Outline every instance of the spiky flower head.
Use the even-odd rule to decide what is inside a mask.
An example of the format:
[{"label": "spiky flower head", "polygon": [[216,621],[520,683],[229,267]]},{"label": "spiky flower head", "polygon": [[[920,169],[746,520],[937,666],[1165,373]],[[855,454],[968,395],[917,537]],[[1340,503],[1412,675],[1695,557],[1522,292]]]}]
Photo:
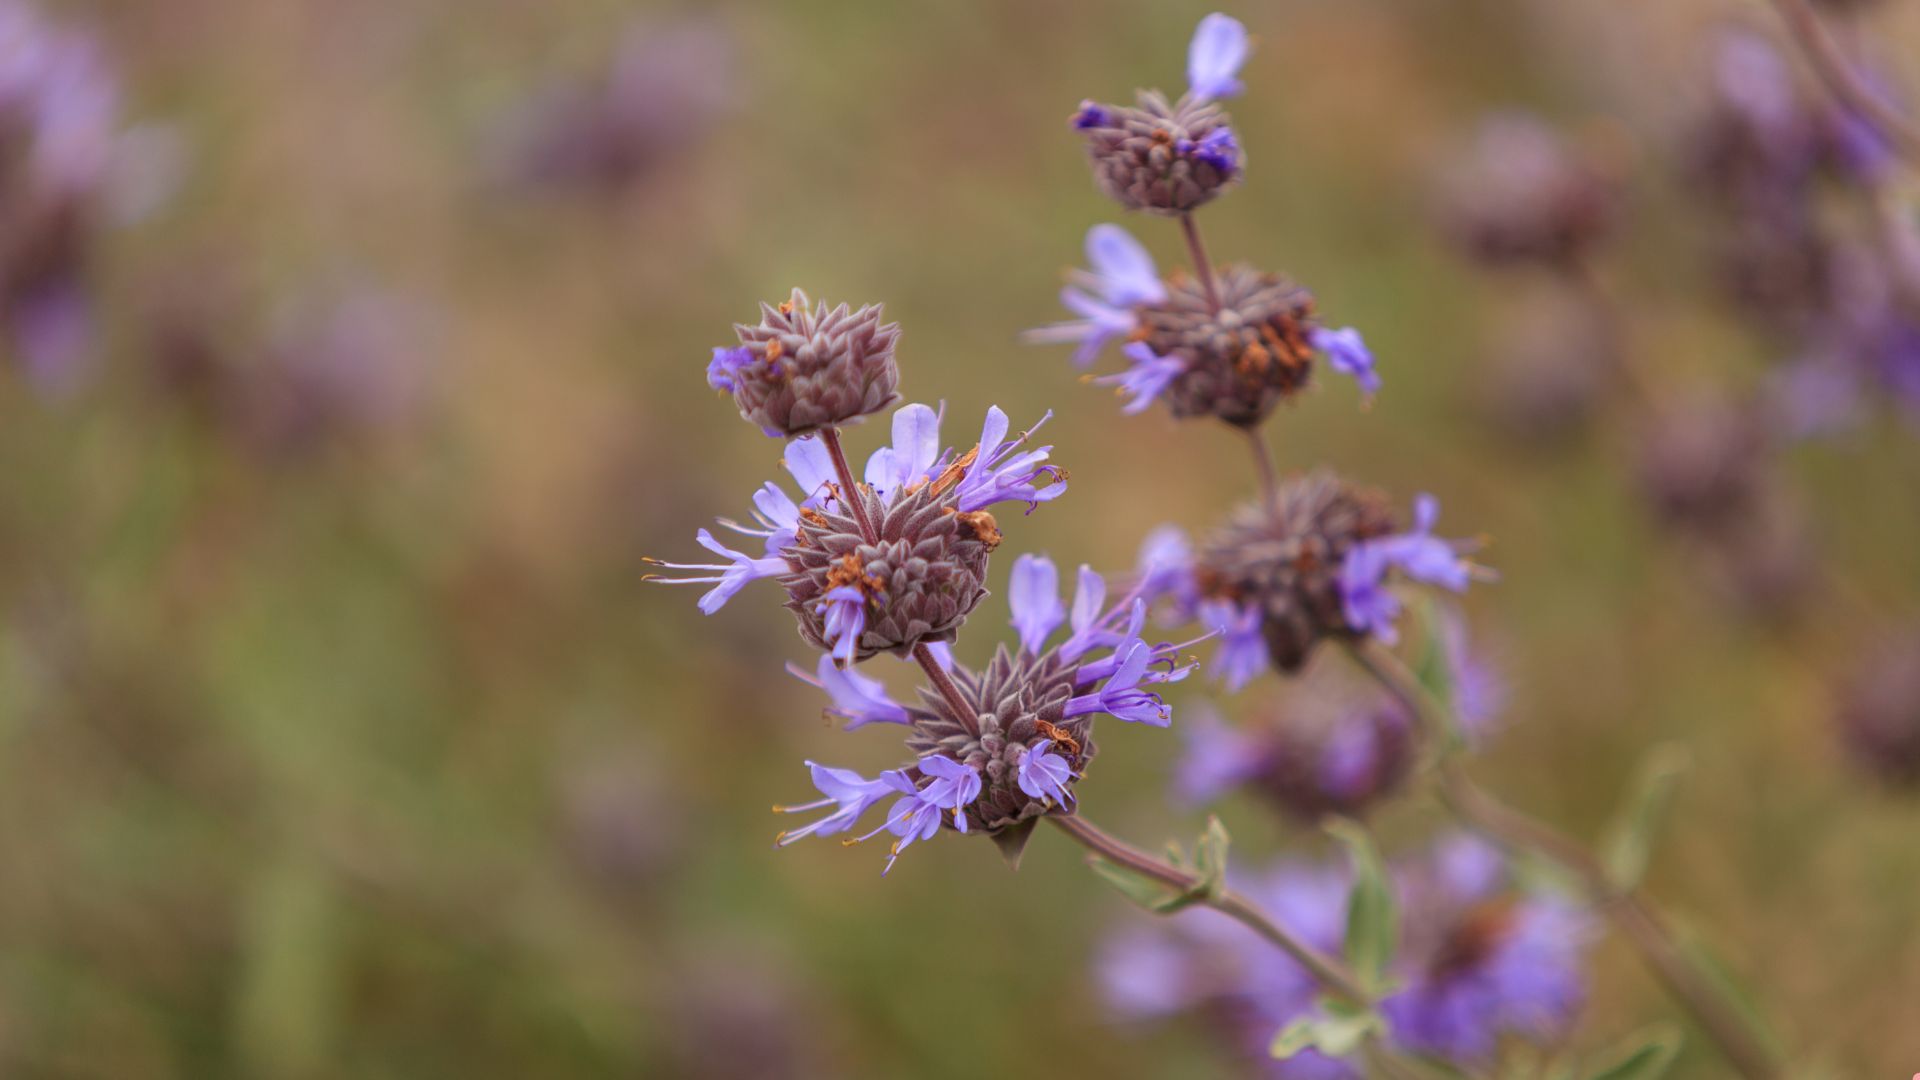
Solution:
[{"label": "spiky flower head", "polygon": [[1877,648],[1844,688],[1835,715],[1842,744],[1852,761],[1865,771],[1890,786],[1908,789],[1920,788],[1920,628],[1909,628]]},{"label": "spiky flower head", "polygon": [[710,386],[731,394],[743,417],[771,435],[794,437],[853,422],[897,402],[899,377],[894,354],[899,335],[898,324],[883,323],[881,305],[868,305],[852,311],[846,303],[830,308],[825,302],[816,303],[796,287],[788,300],[776,305],[762,304],[762,319],[757,325],[735,324],[741,346],[717,350],[707,372]]},{"label": "spiky flower head", "polygon": [[1398,790],[1410,772],[1414,757],[1413,727],[1404,709],[1386,699],[1357,700],[1326,694],[1310,694],[1258,709],[1246,724],[1235,726],[1201,711],[1184,720],[1188,746],[1176,772],[1176,792],[1184,802],[1203,805],[1242,788],[1272,801],[1279,810],[1305,823],[1315,823],[1329,813],[1358,817]]},{"label": "spiky flower head", "polygon": [[1244,159],[1228,117],[1216,100],[1240,92],[1237,74],[1250,48],[1246,31],[1235,19],[1217,13],[1202,20],[1189,47],[1189,91],[1174,102],[1158,90],[1137,92],[1135,106],[1083,102],[1070,123],[1085,136],[1096,181],[1105,193],[1126,208],[1166,215],[1185,214],[1207,203],[1240,177]]},{"label": "spiky flower head", "polygon": [[1348,485],[1326,470],[1284,480],[1271,506],[1261,502],[1244,506],[1200,546],[1195,572],[1200,592],[1258,613],[1259,629],[1273,665],[1285,673],[1300,669],[1315,645],[1325,638],[1356,638],[1366,631],[1349,623],[1344,604],[1342,570],[1349,554],[1367,541],[1392,535],[1397,527],[1386,497],[1378,491]]},{"label": "spiky flower head", "polygon": [[986,667],[977,671],[943,659],[947,686],[922,689],[918,706],[897,706],[873,681],[851,686],[834,681],[826,664],[817,683],[835,699],[829,715],[850,717],[849,728],[873,722],[902,723],[914,762],[869,781],[852,772],[812,766],[822,800],[782,811],[834,810],[826,816],[781,836],[780,842],[850,830],[877,801],[898,796],[882,825],[866,835],[890,832],[897,838],[892,855],[943,830],[994,837],[1011,860],[1016,858],[1040,815],[1073,813],[1073,788],[1096,752],[1091,736],[1095,716],[1104,713],[1125,721],[1166,727],[1171,710],[1149,685],[1183,679],[1193,668],[1174,663],[1175,644],[1149,644],[1139,636],[1145,620],[1145,601],[1131,595],[1106,607],[1104,579],[1083,567],[1071,617],[1072,633],[1051,647],[1047,640],[1069,616],[1055,594],[1058,579],[1047,559],[1023,555],[1009,596],[1022,645],[1000,648]]},{"label": "spiky flower head", "polygon": [[1442,222],[1447,233],[1466,255],[1490,263],[1543,262],[1563,263],[1586,253],[1609,232],[1614,219],[1615,185],[1602,169],[1538,118],[1525,113],[1505,112],[1486,117],[1458,158],[1442,173],[1440,189]]},{"label": "spiky flower head", "polygon": [[1649,506],[1664,523],[1706,534],[1723,533],[1752,518],[1766,497],[1770,476],[1770,438],[1755,411],[1712,395],[1669,402],[1643,432],[1637,469],[1640,486]]},{"label": "spiky flower head", "polygon": [[1199,281],[1183,274],[1172,279],[1165,303],[1140,308],[1138,338],[1156,356],[1181,360],[1181,369],[1167,384],[1162,395],[1177,418],[1212,416],[1237,426],[1257,426],[1278,403],[1305,389],[1312,371],[1313,298],[1306,290],[1283,277],[1237,263],[1220,269],[1214,278],[1220,307],[1215,311]]}]

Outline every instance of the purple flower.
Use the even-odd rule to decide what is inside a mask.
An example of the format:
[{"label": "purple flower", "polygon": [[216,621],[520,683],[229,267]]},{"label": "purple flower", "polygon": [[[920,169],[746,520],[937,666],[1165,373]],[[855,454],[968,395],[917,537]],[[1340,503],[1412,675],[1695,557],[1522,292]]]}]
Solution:
[{"label": "purple flower", "polygon": [[956,829],[964,834],[968,829],[963,810],[979,796],[982,789],[982,779],[978,770],[942,755],[934,754],[921,758],[918,766],[923,775],[932,779],[917,793],[922,800],[954,813]]},{"label": "purple flower", "polygon": [[816,606],[824,613],[823,638],[834,646],[830,656],[844,666],[854,662],[859,640],[865,630],[867,618],[865,597],[857,587],[842,585],[827,591]]},{"label": "purple flower", "polygon": [[1173,525],[1164,525],[1150,532],[1143,541],[1136,562],[1139,595],[1151,604],[1164,597],[1172,597],[1177,607],[1183,611],[1191,608],[1196,601],[1198,587],[1193,575],[1194,556],[1191,543],[1183,530]]},{"label": "purple flower", "polygon": [[800,508],[778,485],[768,482],[752,496],[754,525],[749,526],[727,519],[719,519],[719,524],[743,535],[762,537],[765,543],[765,554],[771,557],[778,555],[793,543],[798,526]]},{"label": "purple flower", "polygon": [[1150,253],[1119,225],[1101,224],[1090,229],[1085,242],[1089,271],[1074,273],[1074,284],[1062,290],[1061,302],[1081,318],[1028,331],[1023,338],[1034,343],[1079,342],[1073,361],[1078,368],[1090,365],[1109,341],[1134,331],[1138,321],[1132,309],[1137,305],[1161,303],[1167,294]]},{"label": "purple flower", "polygon": [[1504,871],[1496,854],[1475,839],[1457,838],[1441,844],[1425,862],[1402,873],[1401,889],[1409,920],[1399,964],[1403,988],[1382,1004],[1396,1044],[1465,1063],[1490,1061],[1503,1036],[1513,1035],[1541,1044],[1562,1037],[1584,998],[1584,953],[1594,934],[1588,915],[1555,898],[1502,896]]},{"label": "purple flower", "polygon": [[816,507],[832,501],[837,475],[831,456],[821,441],[815,438],[805,438],[789,441],[782,462],[795,479],[803,493],[801,507]]},{"label": "purple flower", "polygon": [[1105,107],[1091,100],[1083,100],[1071,120],[1072,127],[1077,130],[1088,130],[1093,128],[1111,126],[1111,118]]},{"label": "purple flower", "polygon": [[1240,152],[1237,140],[1230,128],[1224,126],[1215,129],[1196,143],[1189,140],[1181,140],[1176,146],[1178,152],[1210,165],[1226,177],[1231,177],[1239,171]]},{"label": "purple flower", "polygon": [[1037,655],[1043,648],[1048,637],[1066,619],[1066,613],[1058,595],[1058,575],[1054,564],[1044,556],[1023,553],[1016,561],[1009,580],[1008,602],[1012,613],[1012,624],[1019,633],[1022,646],[1026,651]]},{"label": "purple flower", "polygon": [[941,459],[940,434],[941,414],[925,404],[910,404],[895,411],[892,422],[893,444],[875,451],[867,463],[864,480],[885,500],[890,501],[900,493],[926,480]]},{"label": "purple flower", "polygon": [[827,714],[847,721],[846,730],[852,730],[870,723],[887,723],[908,724],[912,719],[906,710],[890,698],[880,682],[862,675],[851,668],[843,669],[837,666],[833,656],[821,655],[815,675],[809,675],[805,670],[790,662],[785,666],[788,672],[798,678],[825,691],[832,700],[832,705],[826,710]]},{"label": "purple flower", "polygon": [[1117,655],[1118,667],[1101,688],[1091,693],[1073,697],[1066,703],[1064,715],[1070,717],[1092,713],[1105,713],[1123,721],[1167,727],[1171,720],[1171,710],[1157,694],[1139,689],[1140,682],[1149,681],[1147,669],[1155,651],[1143,642],[1132,641]]},{"label": "purple flower", "polygon": [[995,406],[989,409],[974,460],[959,482],[956,493],[959,509],[963,512],[976,511],[1003,501],[1025,501],[1030,509],[1063,495],[1067,486],[1059,467],[1045,464],[1053,447],[1047,446],[1020,453],[1014,452],[1052,416],[1051,410],[1031,429],[1010,441],[1005,441],[1010,421],[1004,411]]},{"label": "purple flower", "polygon": [[1063,805],[1073,802],[1073,797],[1067,786],[1072,777],[1071,767],[1066,758],[1048,753],[1054,744],[1054,739],[1045,738],[1022,751],[1017,768],[1017,782],[1020,789],[1032,798],[1049,799]]},{"label": "purple flower", "polygon": [[1342,567],[1341,584],[1344,612],[1350,628],[1359,633],[1371,633],[1390,644],[1394,639],[1393,625],[1401,605],[1384,584],[1387,570],[1396,567],[1411,580],[1462,592],[1471,580],[1475,569],[1458,552],[1456,544],[1430,535],[1439,510],[1436,498],[1424,493],[1415,499],[1414,528],[1408,532],[1365,542],[1350,550]]},{"label": "purple flower", "polygon": [[827,767],[807,761],[815,787],[826,797],[812,803],[790,806],[775,806],[776,813],[806,812],[835,805],[834,812],[801,828],[780,833],[776,840],[777,846],[785,846],[807,836],[824,836],[847,830],[876,802],[897,791],[897,787],[888,778],[897,774],[884,772],[879,779],[868,781],[854,771]]},{"label": "purple flower", "polygon": [[1210,632],[1220,636],[1220,645],[1211,670],[1226,686],[1229,692],[1237,692],[1269,666],[1268,651],[1261,630],[1261,612],[1255,607],[1242,608],[1227,600],[1209,600],[1201,602],[1198,609],[1201,623]]},{"label": "purple flower", "polygon": [[1188,79],[1193,96],[1201,100],[1234,96],[1244,89],[1237,75],[1248,54],[1249,42],[1246,30],[1240,22],[1224,14],[1214,12],[1201,20],[1189,46]]},{"label": "purple flower", "polygon": [[1122,351],[1133,363],[1126,372],[1100,377],[1094,380],[1096,384],[1117,386],[1123,394],[1131,395],[1131,400],[1121,409],[1124,415],[1134,415],[1144,411],[1186,367],[1185,362],[1176,357],[1162,357],[1157,355],[1143,342],[1134,342],[1123,347]]},{"label": "purple flower", "polygon": [[664,578],[650,574],[646,579],[662,584],[718,583],[702,596],[698,605],[702,612],[710,615],[716,612],[744,586],[754,580],[786,574],[789,568],[783,558],[755,558],[730,549],[713,538],[710,532],[703,528],[695,535],[701,546],[731,561],[719,564],[681,564],[650,561],[666,569],[714,571],[718,573],[686,578]]},{"label": "purple flower", "polygon": [[707,379],[709,386],[716,390],[731,393],[735,388],[738,372],[753,362],[753,351],[743,346],[730,348],[714,347],[707,371]]},{"label": "purple flower", "polygon": [[1500,673],[1470,642],[1465,620],[1452,605],[1440,605],[1439,610],[1439,643],[1447,667],[1452,690],[1454,713],[1469,740],[1484,738],[1490,733],[1506,703],[1508,688]]},{"label": "purple flower", "polygon": [[943,810],[952,811],[954,827],[964,834],[969,828],[964,810],[982,793],[982,779],[977,770],[936,753],[920,758],[918,770],[931,781],[923,787],[916,787],[913,781],[900,772],[883,774],[892,789],[903,796],[892,805],[884,825],[859,839],[867,839],[883,830],[893,833],[897,839],[890,851],[882,876],[890,871],[901,853],[914,842],[931,838],[940,828]]},{"label": "purple flower", "polygon": [[1072,660],[1107,642],[1103,635],[1103,628],[1107,621],[1103,608],[1106,591],[1104,578],[1084,563],[1078,570],[1076,589],[1070,613],[1070,623],[1073,632],[1060,649],[1063,658]]},{"label": "purple flower", "polygon": [[1174,792],[1178,800],[1190,807],[1210,804],[1264,771],[1269,763],[1265,740],[1227,723],[1211,707],[1198,707],[1189,715],[1183,713],[1185,751],[1174,767]]},{"label": "purple flower", "polygon": [[1317,328],[1309,333],[1310,344],[1324,355],[1332,369],[1354,379],[1365,396],[1370,398],[1380,390],[1382,381],[1375,367],[1374,358],[1356,329],[1350,327],[1337,330]]}]

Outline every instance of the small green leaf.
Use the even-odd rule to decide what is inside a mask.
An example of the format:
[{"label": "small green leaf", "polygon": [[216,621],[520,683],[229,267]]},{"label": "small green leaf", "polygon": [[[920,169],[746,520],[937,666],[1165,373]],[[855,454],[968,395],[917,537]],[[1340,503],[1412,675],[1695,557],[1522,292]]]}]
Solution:
[{"label": "small green leaf", "polygon": [[1608,1052],[1605,1064],[1587,1073],[1587,1080],[1655,1080],[1664,1074],[1679,1051],[1682,1039],[1678,1031],[1666,1025],[1656,1025],[1636,1034]]},{"label": "small green leaf", "polygon": [[1313,1049],[1330,1057],[1343,1058],[1355,1053],[1372,1037],[1384,1031],[1384,1022],[1378,1014],[1368,1010],[1336,1009],[1327,1008],[1329,1001],[1322,1001],[1322,1011],[1295,1019],[1277,1034],[1270,1045],[1270,1054],[1277,1059],[1290,1058],[1307,1049]]},{"label": "small green leaf", "polygon": [[1230,838],[1217,816],[1209,815],[1207,826],[1195,847],[1195,867],[1200,879],[1193,891],[1202,898],[1213,899],[1224,891]]},{"label": "small green leaf", "polygon": [[1196,903],[1199,897],[1176,889],[1152,877],[1097,856],[1089,856],[1088,863],[1095,872],[1129,899],[1149,911],[1158,914],[1169,914]]},{"label": "small green leaf", "polygon": [[1326,822],[1325,829],[1348,848],[1354,874],[1354,884],[1349,896],[1344,953],[1364,984],[1371,990],[1377,991],[1384,987],[1397,940],[1397,915],[1395,901],[1384,861],[1366,829],[1350,819],[1335,818]]},{"label": "small green leaf", "polygon": [[1657,835],[1667,815],[1678,781],[1691,764],[1686,749],[1676,743],[1655,745],[1647,753],[1638,767],[1628,796],[1602,844],[1600,855],[1610,883],[1616,888],[1625,891],[1637,887],[1645,873]]}]

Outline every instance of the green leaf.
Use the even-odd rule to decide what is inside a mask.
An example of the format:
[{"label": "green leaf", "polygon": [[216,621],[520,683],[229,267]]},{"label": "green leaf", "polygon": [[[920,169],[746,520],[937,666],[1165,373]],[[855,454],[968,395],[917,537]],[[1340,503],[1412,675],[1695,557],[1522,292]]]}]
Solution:
[{"label": "green leaf", "polygon": [[1189,893],[1178,890],[1156,879],[1098,856],[1089,856],[1088,863],[1095,872],[1129,899],[1149,911],[1158,914],[1169,914],[1196,903],[1199,898]]},{"label": "green leaf", "polygon": [[1384,861],[1366,829],[1350,819],[1335,818],[1327,822],[1325,829],[1347,847],[1354,871],[1354,884],[1349,896],[1344,948],[1345,957],[1368,989],[1377,992],[1385,986],[1387,970],[1391,962],[1397,941],[1397,915],[1395,901]]},{"label": "green leaf", "polygon": [[1217,816],[1209,815],[1207,826],[1195,847],[1195,869],[1200,879],[1193,890],[1199,897],[1211,900],[1224,892],[1230,837]]},{"label": "green leaf", "polygon": [[1309,1048],[1331,1057],[1344,1058],[1358,1051],[1368,1039],[1384,1031],[1384,1022],[1378,1014],[1368,1010],[1336,1009],[1326,1007],[1332,1003],[1322,1001],[1323,1011],[1295,1019],[1277,1034],[1270,1045],[1270,1054],[1277,1059],[1291,1058]]},{"label": "green leaf", "polygon": [[1603,841],[1599,854],[1610,883],[1623,892],[1637,887],[1645,874],[1657,835],[1665,820],[1679,779],[1690,766],[1690,756],[1680,744],[1668,743],[1652,746],[1638,766],[1628,797]]},{"label": "green leaf", "polygon": [[1677,1030],[1667,1025],[1656,1025],[1636,1034],[1608,1052],[1607,1063],[1587,1073],[1587,1080],[1654,1080],[1664,1074],[1679,1051],[1683,1039]]}]

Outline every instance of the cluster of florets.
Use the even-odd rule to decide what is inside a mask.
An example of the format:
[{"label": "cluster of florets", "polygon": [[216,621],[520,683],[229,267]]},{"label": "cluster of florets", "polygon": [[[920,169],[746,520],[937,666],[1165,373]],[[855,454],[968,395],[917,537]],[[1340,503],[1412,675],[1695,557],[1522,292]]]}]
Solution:
[{"label": "cluster of florets", "polygon": [[[1876,124],[1805,84],[1776,45],[1757,30],[1734,26],[1716,38],[1707,94],[1685,136],[1687,175],[1716,220],[1715,257],[1728,292],[1746,318],[1784,341],[1786,363],[1770,385],[1780,430],[1797,435],[1824,434],[1856,421],[1872,388],[1907,410],[1920,412],[1920,320],[1912,290],[1920,275],[1908,240],[1874,232],[1908,228],[1874,215],[1864,230],[1829,212],[1822,190],[1835,185],[1876,198],[1894,172],[1894,146]],[[1877,93],[1885,88],[1879,74],[1865,67],[1860,74]]]},{"label": "cluster of florets", "polygon": [[1875,648],[1842,689],[1835,714],[1842,747],[1856,766],[1891,787],[1910,790],[1920,787],[1920,629],[1908,627],[1893,634]]},{"label": "cluster of florets", "polygon": [[1333,369],[1356,379],[1365,395],[1373,395],[1381,384],[1370,354],[1355,329],[1327,329],[1317,320],[1312,295],[1284,277],[1238,263],[1219,268],[1209,283],[1181,272],[1162,280],[1150,253],[1120,226],[1107,224],[1090,229],[1085,246],[1090,270],[1077,272],[1060,299],[1078,318],[1027,332],[1031,343],[1076,343],[1075,365],[1090,366],[1108,344],[1119,340],[1130,365],[1126,371],[1093,380],[1116,388],[1129,399],[1122,412],[1133,415],[1164,399],[1175,418],[1214,417],[1239,427],[1255,427],[1279,404],[1308,387],[1315,355],[1323,355]]},{"label": "cluster of florets", "polygon": [[49,22],[24,3],[0,0],[0,322],[28,376],[52,392],[68,391],[80,378],[91,348],[94,314],[86,267],[95,234],[111,215],[136,213],[157,193],[158,177],[141,169],[158,145],[150,136],[134,137],[123,129],[119,113],[119,87],[92,39]]},{"label": "cluster of florets", "polygon": [[[1589,916],[1557,895],[1518,890],[1498,854],[1477,840],[1449,836],[1418,857],[1400,862],[1393,877],[1408,917],[1402,927],[1392,976],[1397,988],[1381,1004],[1388,1046],[1470,1065],[1488,1065],[1507,1038],[1545,1047],[1565,1035],[1584,999],[1586,950],[1593,936]],[[1298,963],[1262,944],[1247,928],[1209,910],[1149,928],[1130,928],[1109,941],[1098,967],[1110,1006],[1132,1020],[1158,1019],[1194,1011],[1234,1031],[1248,1060],[1262,1062],[1267,1074],[1292,1080],[1343,1080],[1361,1075],[1355,1065],[1309,1050],[1277,1063],[1267,1053],[1275,1032],[1316,1009],[1320,987]],[[1291,862],[1238,886],[1311,946],[1335,953],[1340,947],[1351,876],[1342,868]]]},{"label": "cluster of florets", "polygon": [[1354,329],[1329,330],[1317,321],[1312,295],[1286,278],[1239,263],[1215,269],[1206,264],[1190,214],[1241,175],[1241,151],[1216,100],[1241,90],[1237,75],[1249,51],[1245,27],[1223,14],[1203,19],[1190,46],[1190,92],[1173,105],[1157,92],[1142,92],[1138,108],[1084,103],[1073,124],[1087,135],[1099,183],[1122,207],[1184,217],[1197,263],[1193,274],[1177,272],[1163,281],[1149,252],[1115,224],[1095,226],[1086,237],[1088,271],[1076,271],[1060,299],[1078,318],[1028,332],[1029,342],[1078,344],[1074,364],[1088,367],[1110,341],[1121,340],[1129,369],[1093,381],[1114,386],[1129,398],[1124,413],[1143,412],[1155,399],[1165,399],[1176,418],[1215,417],[1236,426],[1253,427],[1308,385],[1315,353],[1324,355],[1331,367],[1355,378],[1369,397],[1380,387],[1371,355]]},{"label": "cluster of florets", "polygon": [[1322,640],[1355,642],[1370,637],[1392,644],[1402,603],[1390,583],[1394,576],[1459,592],[1487,572],[1465,558],[1472,545],[1433,536],[1438,501],[1425,494],[1416,500],[1412,529],[1401,531],[1382,493],[1346,484],[1324,469],[1280,482],[1271,499],[1245,505],[1194,550],[1163,532],[1143,555],[1143,572],[1153,583],[1154,596],[1173,596],[1182,615],[1199,620],[1221,641],[1213,669],[1236,690],[1269,666],[1287,674],[1299,670]]},{"label": "cluster of florets", "polygon": [[[904,725],[915,762],[868,779],[855,772],[810,764],[820,801],[778,808],[783,812],[831,811],[803,827],[780,834],[779,844],[853,830],[867,811],[882,800],[894,799],[882,822],[857,840],[888,832],[896,838],[891,856],[947,827],[962,834],[988,834],[1014,858],[1040,815],[1073,813],[1073,788],[1094,756],[1093,721],[1098,714],[1163,728],[1171,722],[1171,709],[1152,686],[1183,680],[1193,667],[1178,663],[1180,644],[1145,640],[1146,602],[1136,592],[1108,605],[1104,578],[1083,565],[1070,610],[1059,597],[1057,570],[1045,557],[1023,555],[1014,566],[1008,594],[1019,647],[1000,647],[984,669],[968,669],[943,650],[938,657],[965,710],[936,689],[922,689],[918,705],[904,706],[890,697],[881,683],[822,659],[816,672],[789,669],[831,696],[830,716],[846,719],[849,729],[876,722]],[[1049,642],[1064,623],[1070,630],[1064,641]]]},{"label": "cluster of florets", "polygon": [[[1001,648],[984,669],[956,665],[949,644],[985,594],[990,557],[1003,538],[991,508],[1013,501],[1032,509],[1065,493],[1065,473],[1050,463],[1051,446],[1029,446],[1033,430],[1011,436],[1007,414],[991,407],[976,444],[964,450],[942,447],[939,410],[910,404],[893,413],[891,443],[874,451],[856,482],[836,431],[896,394],[891,349],[898,328],[878,325],[877,308],[828,313],[795,291],[793,302],[768,309],[761,327],[740,327],[741,348],[716,350],[708,371],[710,385],[732,394],[747,420],[790,437],[783,462],[800,488],[797,496],[771,481],[754,494],[752,520],[718,524],[761,543],[758,554],[730,549],[701,528],[697,541],[727,561],[709,564],[655,563],[680,574],[655,581],[710,585],[699,606],[710,615],[753,580],[772,578],[782,585],[804,641],[823,652],[815,667],[788,669],[829,694],[828,714],[855,728],[878,723],[903,725],[914,761],[870,779],[856,772],[809,763],[821,799],[782,812],[828,811],[807,825],[781,834],[779,843],[850,832],[876,803],[893,800],[880,824],[859,839],[885,832],[895,837],[892,855],[942,830],[993,836],[1013,858],[1041,815],[1071,813],[1074,786],[1093,757],[1092,720],[1100,714],[1165,727],[1172,712],[1153,686],[1180,680],[1193,670],[1176,662],[1177,645],[1143,638],[1148,602],[1139,588],[1109,606],[1104,579],[1082,566],[1070,611],[1061,599],[1053,563],[1031,554],[1016,561],[1009,594],[1019,649]],[[933,685],[905,705],[854,666],[883,652],[919,661]],[[1062,624],[1071,624],[1065,641],[1048,644]]]},{"label": "cluster of florets", "polygon": [[1242,24],[1220,13],[1203,19],[1189,47],[1188,92],[1172,103],[1159,91],[1139,91],[1134,107],[1084,101],[1071,118],[1072,127],[1085,137],[1097,182],[1104,192],[1127,209],[1170,215],[1184,214],[1204,205],[1239,178],[1243,165],[1242,152],[1219,99],[1241,92],[1237,75],[1250,46]]},{"label": "cluster of florets", "polygon": [[743,417],[774,437],[803,436],[827,427],[842,426],[889,407],[899,399],[895,349],[899,335],[898,324],[882,323],[882,307],[815,304],[802,290],[794,289],[789,299],[776,305],[761,304],[763,317],[757,325],[735,324],[740,346],[714,349],[707,373],[710,387],[731,394]]},{"label": "cluster of florets", "polygon": [[1508,111],[1485,117],[1462,153],[1440,173],[1439,211],[1444,232],[1467,256],[1493,264],[1534,263],[1569,264],[1588,253],[1611,229],[1617,197],[1616,184],[1590,156],[1565,141],[1546,124],[1530,114]]}]

